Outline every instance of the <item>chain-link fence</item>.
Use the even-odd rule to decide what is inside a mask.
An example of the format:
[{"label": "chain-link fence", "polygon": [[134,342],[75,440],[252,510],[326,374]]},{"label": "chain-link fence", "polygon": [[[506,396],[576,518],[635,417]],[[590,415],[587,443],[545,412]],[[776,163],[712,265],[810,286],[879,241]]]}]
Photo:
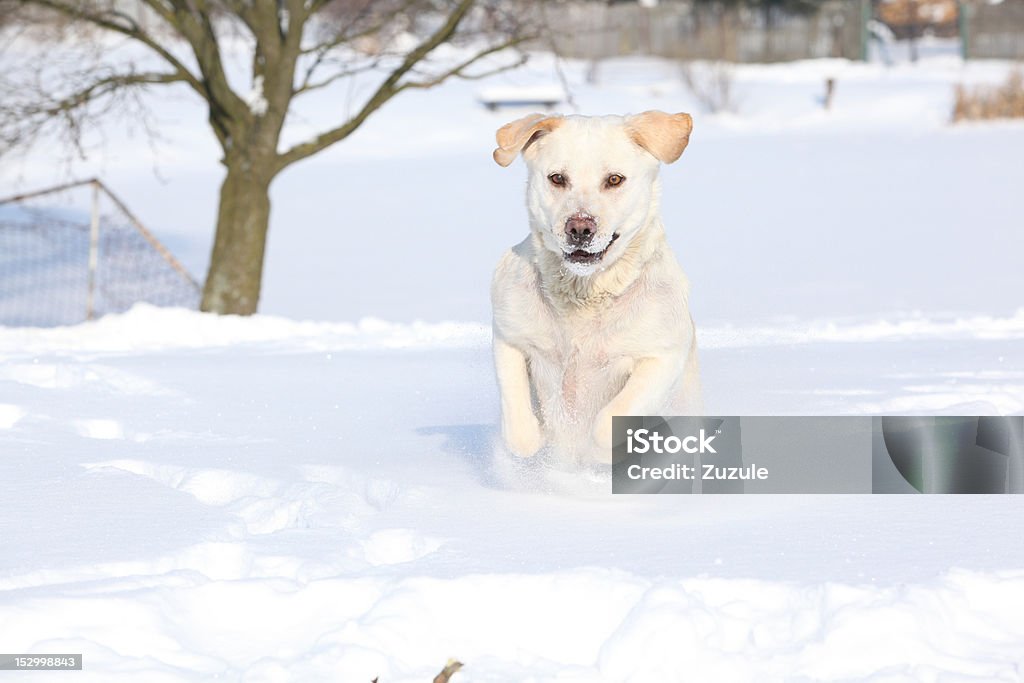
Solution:
[{"label": "chain-link fence", "polygon": [[52,326],[73,324],[114,312],[123,312],[139,301],[161,306],[198,307],[201,288],[167,249],[153,235],[104,184],[97,180],[89,180],[0,200],[0,326]]}]

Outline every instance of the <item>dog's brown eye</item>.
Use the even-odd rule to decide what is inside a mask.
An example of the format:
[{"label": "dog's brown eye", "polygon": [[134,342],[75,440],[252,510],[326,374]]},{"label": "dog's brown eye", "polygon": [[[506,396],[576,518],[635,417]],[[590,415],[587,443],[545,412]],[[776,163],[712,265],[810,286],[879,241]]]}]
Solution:
[{"label": "dog's brown eye", "polygon": [[606,187],[616,187],[620,185],[625,181],[624,177],[618,174],[611,174],[606,180]]},{"label": "dog's brown eye", "polygon": [[565,185],[566,181],[565,177],[561,174],[557,173],[554,173],[548,176],[548,178],[553,185],[561,187]]}]

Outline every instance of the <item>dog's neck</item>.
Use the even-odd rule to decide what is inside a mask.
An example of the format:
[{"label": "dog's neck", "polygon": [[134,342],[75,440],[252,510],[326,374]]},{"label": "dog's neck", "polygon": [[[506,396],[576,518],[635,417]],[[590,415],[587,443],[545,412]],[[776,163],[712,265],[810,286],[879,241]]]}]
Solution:
[{"label": "dog's neck", "polygon": [[625,252],[609,267],[588,275],[577,275],[567,269],[561,256],[544,247],[539,236],[533,232],[532,241],[535,263],[539,271],[542,288],[550,302],[558,308],[583,309],[622,295],[642,274],[645,264],[661,250],[665,243],[664,230],[659,214],[648,217],[648,223],[628,244]]}]

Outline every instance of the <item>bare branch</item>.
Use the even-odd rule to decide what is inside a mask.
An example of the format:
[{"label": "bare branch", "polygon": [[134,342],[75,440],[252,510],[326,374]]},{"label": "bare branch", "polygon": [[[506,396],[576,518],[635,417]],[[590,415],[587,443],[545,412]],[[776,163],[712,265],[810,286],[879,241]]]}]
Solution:
[{"label": "bare branch", "polygon": [[308,48],[303,49],[303,54],[322,54],[340,46],[380,32],[397,17],[409,11],[417,4],[421,4],[423,0],[405,0],[400,4],[381,14],[376,21],[365,26],[361,26],[362,22],[372,16],[371,10],[375,7],[372,0],[367,0],[354,15],[335,20],[340,27],[337,31],[327,36]]},{"label": "bare branch", "polygon": [[183,77],[176,73],[136,73],[120,74],[100,79],[49,107],[43,107],[39,113],[51,115],[73,110],[123,87],[139,85],[164,84],[184,81]]},{"label": "bare branch", "polygon": [[[319,69],[327,63],[327,59],[331,52],[342,46],[379,33],[395,18],[391,14],[387,15],[378,21],[354,33],[351,29],[356,26],[369,5],[362,6],[359,13],[351,21],[345,22],[343,28],[307,48],[300,49],[300,56],[314,55],[313,59],[305,69],[303,77],[298,87],[293,91],[297,94],[317,89],[327,84],[312,86],[313,80]],[[366,70],[364,67],[355,69],[344,69],[343,73],[355,74]],[[406,0],[400,11],[412,6],[420,0]],[[339,80],[332,76],[330,82]]]},{"label": "bare branch", "polygon": [[207,100],[210,110],[210,120],[215,134],[225,151],[230,149],[232,139],[237,131],[232,130],[234,122],[250,123],[251,113],[243,100],[231,87],[228,81],[221,56],[218,39],[206,0],[169,0],[172,7],[172,26],[184,37],[191,47],[202,75],[202,96]]},{"label": "bare branch", "polygon": [[477,80],[520,67],[528,61],[528,56],[522,53],[516,61],[487,70],[471,74],[464,73],[466,69],[488,56],[517,46],[533,37],[523,37],[516,38],[494,46],[476,54],[472,57],[438,75],[423,81],[405,81],[397,90],[401,91],[407,89],[428,89],[434,87],[451,78],[456,77],[466,80]]},{"label": "bare branch", "polygon": [[151,85],[184,82],[183,76],[176,72],[131,72],[127,73],[115,73],[98,78],[68,94],[53,97],[40,89],[36,92],[29,93],[30,99],[26,102],[23,96],[10,98],[0,110],[0,156],[18,146],[25,146],[50,124],[59,123],[72,147],[82,154],[81,137],[86,122],[103,116],[126,104],[133,104],[139,109],[139,102],[125,99],[131,96],[133,90]]},{"label": "bare branch", "polygon": [[310,5],[309,11],[311,15],[315,14],[321,11],[325,6],[329,4],[332,0],[314,0]]},{"label": "bare branch", "polygon": [[254,12],[255,4],[241,0],[222,0],[232,13],[236,15],[249,30],[255,34],[256,30],[256,20]]},{"label": "bare branch", "polygon": [[448,16],[445,22],[432,34],[406,55],[402,61],[380,85],[360,110],[345,123],[306,142],[294,146],[278,156],[277,163],[278,170],[318,152],[345,138],[357,129],[375,111],[400,91],[399,81],[432,51],[452,37],[473,4],[474,0],[460,0],[459,4]]},{"label": "bare branch", "polygon": [[[145,45],[167,62],[183,80],[199,93],[203,95],[203,87],[198,78],[174,55],[138,26],[136,22],[122,13],[112,10],[93,12],[87,10],[84,3],[67,3],[60,0],[32,0],[33,4],[46,8],[70,18],[85,21],[101,28],[130,37]],[[161,4],[156,0],[147,1],[147,5],[154,6]]]},{"label": "bare branch", "polygon": [[307,74],[300,86],[294,90],[294,95],[298,96],[304,94],[325,88],[338,81],[363,73],[376,69],[379,65],[379,60],[373,60],[361,65],[347,68],[342,68],[318,81],[310,81],[309,77],[311,72]]},{"label": "bare branch", "polygon": [[141,0],[144,4],[160,16],[164,21],[173,26],[173,8],[171,7],[161,0]]}]

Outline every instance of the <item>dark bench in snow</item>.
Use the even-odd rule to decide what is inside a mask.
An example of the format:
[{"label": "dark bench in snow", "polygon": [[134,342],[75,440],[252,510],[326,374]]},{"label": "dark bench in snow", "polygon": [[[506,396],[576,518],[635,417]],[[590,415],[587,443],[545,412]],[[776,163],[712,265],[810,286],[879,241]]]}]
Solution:
[{"label": "dark bench in snow", "polygon": [[565,91],[559,86],[528,86],[526,87],[493,87],[480,91],[478,96],[481,103],[491,111],[511,107],[539,107],[551,110],[566,100]]}]

